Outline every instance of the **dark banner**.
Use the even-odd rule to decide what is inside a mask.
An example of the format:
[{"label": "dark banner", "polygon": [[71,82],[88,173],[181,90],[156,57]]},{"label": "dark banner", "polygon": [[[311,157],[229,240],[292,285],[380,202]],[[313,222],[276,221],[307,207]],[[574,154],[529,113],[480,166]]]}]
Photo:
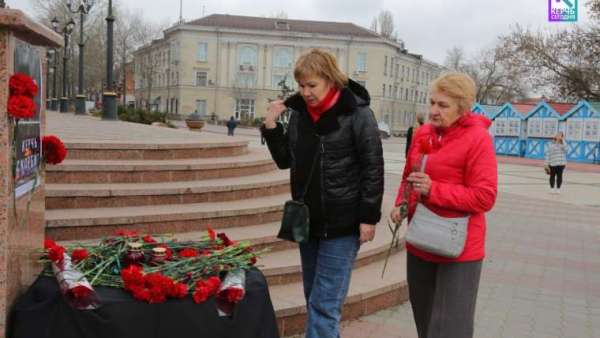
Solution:
[{"label": "dark banner", "polygon": [[15,135],[16,166],[15,175],[15,195],[17,198],[25,194],[33,189],[40,183],[37,177],[41,158],[40,120],[41,102],[41,94],[43,90],[41,63],[40,51],[33,46],[17,39],[14,58],[15,62],[14,67],[14,71],[26,74],[32,77],[39,87],[38,92],[34,100],[36,107],[35,116],[31,119],[20,120]]}]

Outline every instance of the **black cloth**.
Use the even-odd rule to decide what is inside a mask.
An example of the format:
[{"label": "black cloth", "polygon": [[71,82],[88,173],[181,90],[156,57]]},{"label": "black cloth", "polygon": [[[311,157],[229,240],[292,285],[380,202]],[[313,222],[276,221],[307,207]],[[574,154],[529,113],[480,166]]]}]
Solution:
[{"label": "black cloth", "polygon": [[556,186],[559,190],[561,188],[563,180],[563,173],[565,168],[565,164],[560,166],[550,166],[550,175],[549,179],[550,187],[553,188],[555,187],[555,180],[556,182]]},{"label": "black cloth", "polygon": [[237,121],[232,119],[230,119],[229,121],[228,119],[227,125],[226,123],[228,129],[232,130],[236,128],[237,126]]},{"label": "black cloth", "polygon": [[405,159],[406,158],[408,157],[408,153],[412,142],[413,130],[414,129],[413,126],[410,126],[407,131],[406,138]]},{"label": "black cloth", "polygon": [[[331,238],[359,234],[359,223],[374,224],[380,221],[384,181],[382,147],[377,122],[372,111],[369,107],[370,97],[365,88],[350,79],[348,86],[342,89],[338,102],[314,123],[308,114],[305,102],[298,93],[284,102],[291,112],[287,133],[280,123],[273,129],[266,129],[263,124],[261,131],[267,142],[271,154],[279,169],[290,168],[292,197],[296,200],[300,199],[306,185],[309,184],[308,195],[303,198],[309,208],[311,216],[311,237],[322,238]],[[321,152],[317,169],[310,183],[306,182],[316,150]]]},{"label": "black cloth", "polygon": [[409,253],[407,257],[407,279],[409,287],[409,294],[410,300],[419,338],[472,338],[474,331],[474,320],[475,310],[482,265],[482,261],[461,262],[453,263],[435,263],[426,261]]},{"label": "black cloth", "polygon": [[161,304],[150,304],[133,299],[131,295],[122,289],[103,287],[97,287],[96,291],[102,303],[102,307],[96,310],[77,310],[70,307],[62,298],[55,278],[40,277],[18,301],[13,308],[9,320],[8,337],[15,338],[125,338],[220,337],[274,338],[279,336],[274,312],[266,282],[261,272],[257,269],[248,271],[246,278],[246,296],[236,307],[232,318],[218,317],[214,296],[200,304],[195,304],[190,296],[180,300],[170,300]]}]

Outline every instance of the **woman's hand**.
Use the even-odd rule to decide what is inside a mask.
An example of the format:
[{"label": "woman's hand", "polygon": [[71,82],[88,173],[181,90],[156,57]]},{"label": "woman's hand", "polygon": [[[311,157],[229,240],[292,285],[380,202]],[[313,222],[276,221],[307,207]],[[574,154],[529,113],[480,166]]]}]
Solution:
[{"label": "woman's hand", "polygon": [[401,212],[401,207],[399,206],[395,207],[394,207],[391,212],[390,215],[391,220],[396,224],[400,224],[402,222],[403,218],[403,216]]},{"label": "woman's hand", "polygon": [[432,182],[428,175],[422,172],[414,172],[409,175],[407,179],[413,186],[414,190],[420,193],[425,196],[429,194],[431,187]]},{"label": "woman's hand", "polygon": [[265,128],[270,129],[276,128],[276,121],[287,108],[285,105],[283,100],[276,100],[269,103],[266,116],[265,117]]},{"label": "woman's hand", "polygon": [[375,231],[376,227],[375,225],[366,224],[361,222],[360,227],[360,244],[362,244],[369,241],[372,241],[375,235]]}]

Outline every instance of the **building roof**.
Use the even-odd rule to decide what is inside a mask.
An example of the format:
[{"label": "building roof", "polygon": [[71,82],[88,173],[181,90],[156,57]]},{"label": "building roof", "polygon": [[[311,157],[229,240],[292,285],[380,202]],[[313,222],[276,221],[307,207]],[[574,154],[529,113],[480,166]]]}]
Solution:
[{"label": "building roof", "polygon": [[569,103],[548,102],[548,106],[549,105],[561,116],[565,115],[568,112],[575,106],[575,104]]},{"label": "building roof", "polygon": [[502,107],[503,106],[491,105],[482,105],[484,104],[480,105],[488,114],[493,115],[497,114],[500,110]]},{"label": "building roof", "polygon": [[318,21],[298,20],[271,18],[230,15],[228,14],[213,14],[208,16],[188,22],[185,24],[212,27],[252,30],[279,31],[285,31],[305,33],[315,33],[329,35],[348,35],[372,38],[381,38],[381,36],[370,30],[348,22],[332,22]]},{"label": "building roof", "polygon": [[536,105],[537,104],[523,103],[513,103],[511,104],[514,110],[522,114],[528,114]]}]

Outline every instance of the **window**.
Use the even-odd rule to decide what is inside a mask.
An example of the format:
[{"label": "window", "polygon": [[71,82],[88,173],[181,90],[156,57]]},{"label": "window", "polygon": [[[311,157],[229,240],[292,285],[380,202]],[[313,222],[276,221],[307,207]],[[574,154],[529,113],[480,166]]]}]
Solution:
[{"label": "window", "polygon": [[272,74],[273,72],[272,81],[272,88],[276,88],[279,89],[281,81],[285,78],[285,83],[289,88],[293,88],[294,84],[292,73],[293,61],[293,47],[273,47]]},{"label": "window", "polygon": [[367,53],[363,52],[357,54],[356,69],[360,72],[366,72],[367,70]]},{"label": "window", "polygon": [[409,90],[407,87],[405,90],[405,99],[403,100],[408,101],[409,95]]},{"label": "window", "polygon": [[235,118],[239,120],[243,120],[254,119],[255,113],[255,99],[237,99],[236,101],[235,114]]},{"label": "window", "polygon": [[383,84],[382,95],[384,98],[386,94],[386,84]]},{"label": "window", "polygon": [[384,59],[384,76],[388,75],[387,74],[388,62],[388,56],[385,56]]},{"label": "window", "polygon": [[292,68],[293,64],[293,47],[273,47],[273,68],[283,68],[288,69]]},{"label": "window", "polygon": [[388,85],[388,93],[389,91],[388,97],[392,98],[393,96],[393,87],[390,83],[390,85]]},{"label": "window", "polygon": [[196,99],[196,112],[201,116],[206,116],[207,105],[206,100],[202,100],[198,99],[197,101]]},{"label": "window", "polygon": [[197,54],[196,56],[198,61],[206,62],[207,60],[207,43],[201,42],[199,42],[197,46]]},{"label": "window", "polygon": [[405,73],[405,66],[402,66],[401,79],[401,81],[404,81]]},{"label": "window", "polygon": [[356,81],[356,82],[365,88],[366,88],[366,81]]},{"label": "window", "polygon": [[238,63],[241,67],[240,66],[240,70],[249,71],[253,71],[256,69],[258,61],[258,50],[256,46],[252,45],[241,45],[238,49]]},{"label": "window", "polygon": [[399,64],[396,64],[395,67],[395,78],[397,79],[399,76]]},{"label": "window", "polygon": [[202,87],[207,86],[207,72],[202,72],[198,71],[200,72],[196,72],[196,86],[198,86]]}]

